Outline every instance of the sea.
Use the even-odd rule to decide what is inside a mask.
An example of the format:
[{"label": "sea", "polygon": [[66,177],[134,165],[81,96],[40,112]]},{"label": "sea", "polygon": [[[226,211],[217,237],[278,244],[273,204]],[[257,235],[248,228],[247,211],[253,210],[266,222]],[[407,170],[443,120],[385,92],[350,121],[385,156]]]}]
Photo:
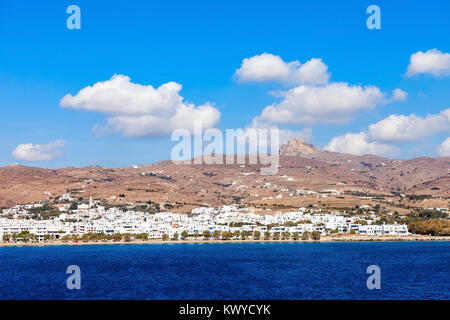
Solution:
[{"label": "sea", "polygon": [[404,242],[258,243],[153,244],[89,245],[26,247],[0,247],[0,299],[144,299],[148,300],[197,299],[281,299],[285,300],[310,299],[380,299],[384,300],[411,299],[450,299],[450,242],[408,242]]}]

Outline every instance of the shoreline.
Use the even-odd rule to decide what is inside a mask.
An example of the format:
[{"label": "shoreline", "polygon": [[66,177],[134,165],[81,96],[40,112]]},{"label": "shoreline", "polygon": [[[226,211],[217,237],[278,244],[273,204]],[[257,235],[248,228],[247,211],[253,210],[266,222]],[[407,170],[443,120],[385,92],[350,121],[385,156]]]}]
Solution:
[{"label": "shoreline", "polygon": [[450,241],[450,236],[416,236],[379,236],[375,237],[359,236],[327,237],[323,237],[319,240],[303,240],[299,239],[295,240],[291,239],[285,240],[273,240],[257,239],[239,240],[241,239],[219,240],[212,239],[206,240],[197,240],[193,239],[181,240],[170,240],[164,241],[161,239],[151,239],[146,241],[138,240],[126,242],[127,241],[86,241],[88,242],[80,241],[76,242],[72,241],[54,241],[34,243],[8,243],[0,242],[0,247],[35,247],[58,246],[97,245],[120,245],[124,244],[128,245],[163,244],[219,244],[234,243],[238,244],[247,243],[314,243],[347,242],[388,242],[411,241]]}]

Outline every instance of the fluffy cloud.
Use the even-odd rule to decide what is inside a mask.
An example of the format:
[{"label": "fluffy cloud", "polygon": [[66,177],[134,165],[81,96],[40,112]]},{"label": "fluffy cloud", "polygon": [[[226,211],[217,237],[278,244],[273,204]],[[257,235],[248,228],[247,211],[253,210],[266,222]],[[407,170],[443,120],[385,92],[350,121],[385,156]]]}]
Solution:
[{"label": "fluffy cloud", "polygon": [[110,115],[105,126],[98,125],[93,129],[97,132],[121,132],[128,137],[137,137],[167,135],[177,128],[184,128],[192,130],[194,121],[201,121],[203,128],[209,128],[214,126],[220,121],[220,112],[210,104],[206,104],[199,106],[184,102],[183,96],[178,95],[183,86],[174,82],[168,82],[155,89],[150,85],[142,85],[131,82],[129,77],[122,75],[114,75],[111,79],[103,82],[98,82],[79,91],[77,95],[73,96],[69,94],[63,97],[60,102],[60,107],[100,112]]},{"label": "fluffy cloud", "polygon": [[62,156],[62,149],[65,145],[65,141],[60,139],[50,143],[41,145],[39,144],[33,144],[31,143],[18,145],[12,154],[15,158],[19,160],[32,161],[49,161],[57,157]]},{"label": "fluffy cloud", "polygon": [[376,123],[369,126],[368,137],[372,140],[395,143],[401,143],[409,141],[414,141],[422,137],[430,136],[440,132],[445,132],[450,131],[450,109],[445,109],[438,114],[428,115],[425,117],[419,117],[413,114],[408,116],[404,115],[392,115]]},{"label": "fluffy cloud", "polygon": [[436,77],[446,76],[450,75],[450,54],[442,52],[436,49],[431,49],[425,52],[420,51],[410,56],[410,63],[406,75],[411,76],[418,74],[430,74]]},{"label": "fluffy cloud", "polygon": [[236,71],[235,75],[241,82],[264,81],[278,81],[291,83],[294,87],[286,91],[275,91],[270,93],[278,98],[282,98],[280,102],[265,107],[261,114],[253,119],[254,121],[271,124],[295,124],[312,125],[323,123],[345,124],[353,120],[357,113],[362,110],[370,110],[379,105],[397,101],[402,101],[406,100],[408,93],[400,89],[395,89],[390,98],[386,98],[386,94],[382,92],[375,86],[350,85],[344,82],[329,83],[328,67],[320,59],[314,58],[303,64],[297,61],[285,62],[278,56],[267,53],[243,59],[241,67]]},{"label": "fluffy cloud", "polygon": [[394,90],[392,96],[391,101],[405,101],[407,97],[408,93],[398,88]]},{"label": "fluffy cloud", "polygon": [[371,86],[362,87],[360,86],[352,86],[346,83],[340,82],[338,83],[333,83],[323,86],[308,86],[302,85],[284,92],[283,100],[279,103],[268,106],[264,109],[260,117],[264,121],[276,123],[304,124],[329,123],[337,123],[342,124],[350,122],[356,113],[361,110],[369,110],[375,107],[377,104],[384,103],[384,95],[377,87]]},{"label": "fluffy cloud", "polygon": [[450,137],[449,137],[443,141],[437,149],[437,154],[443,157],[447,157],[450,156]]},{"label": "fluffy cloud", "polygon": [[249,58],[245,58],[242,63],[241,67],[236,71],[235,76],[242,82],[257,82],[274,81],[295,83],[300,84],[316,85],[327,84],[329,77],[328,68],[326,64],[323,63],[321,59],[314,58],[303,64],[298,61],[288,62],[290,63],[285,62],[278,56],[266,53]]},{"label": "fluffy cloud", "polygon": [[333,138],[330,142],[324,149],[329,151],[345,153],[357,155],[372,154],[382,156],[393,156],[399,153],[399,150],[394,146],[373,141],[369,141],[367,135],[363,132],[353,134],[355,133],[349,133],[339,136]]},{"label": "fluffy cloud", "polygon": [[[431,136],[438,133],[445,132],[450,132],[450,109],[446,109],[437,114],[420,117],[413,114],[409,115],[391,115],[384,119],[376,123],[370,125],[367,132],[353,133],[349,133],[339,136],[333,138],[324,150],[354,154],[373,154],[383,156],[390,156],[398,154],[399,150],[396,145],[417,140],[421,138]],[[441,155],[447,155],[450,147],[450,137],[440,145],[436,152]]]}]

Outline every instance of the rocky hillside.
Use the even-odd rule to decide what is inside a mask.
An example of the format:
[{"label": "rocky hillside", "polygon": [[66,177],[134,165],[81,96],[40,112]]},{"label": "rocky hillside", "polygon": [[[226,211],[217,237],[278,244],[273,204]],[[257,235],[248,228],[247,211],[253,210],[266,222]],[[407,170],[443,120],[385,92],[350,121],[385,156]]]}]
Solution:
[{"label": "rocky hillside", "polygon": [[[58,196],[68,191],[73,195],[82,198],[93,197],[98,199],[103,198],[112,203],[145,203],[149,201],[164,203],[181,204],[185,207],[194,207],[202,205],[218,205],[236,202],[259,204],[275,201],[271,199],[282,190],[291,193],[303,188],[310,190],[336,189],[341,191],[359,189],[375,194],[389,194],[396,193],[450,197],[450,158],[432,158],[424,157],[408,160],[388,159],[370,155],[359,156],[323,151],[297,138],[280,148],[280,167],[277,174],[270,176],[259,175],[261,166],[245,164],[223,165],[211,165],[175,164],[170,161],[135,167],[117,168],[90,167],[78,168],[67,168],[54,170],[14,165],[0,168],[0,207],[7,207],[16,204],[28,203]],[[307,200],[286,197],[277,201],[297,206],[319,200],[314,197]]]}]

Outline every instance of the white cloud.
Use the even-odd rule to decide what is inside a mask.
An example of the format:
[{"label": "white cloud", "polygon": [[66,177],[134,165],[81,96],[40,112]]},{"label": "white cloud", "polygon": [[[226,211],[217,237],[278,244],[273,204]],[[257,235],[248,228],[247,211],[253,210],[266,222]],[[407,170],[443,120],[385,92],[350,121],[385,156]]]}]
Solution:
[{"label": "white cloud", "polygon": [[[384,119],[376,123],[370,125],[367,132],[353,133],[349,133],[339,136],[333,138],[324,150],[354,154],[373,154],[383,156],[390,156],[399,154],[399,150],[396,145],[411,141],[415,141],[421,138],[431,136],[438,133],[445,132],[450,132],[450,109],[445,109],[438,114],[428,115],[425,117],[419,117],[413,114],[408,116],[404,115],[391,115]],[[445,155],[450,145],[450,138],[444,141],[437,151],[440,155]]]},{"label": "white cloud", "polygon": [[245,58],[242,63],[240,69],[236,70],[236,75],[240,81],[244,82],[261,81],[286,81],[289,77],[292,67],[296,67],[291,64],[286,63],[278,56],[266,53],[249,58]]},{"label": "white cloud", "polygon": [[26,144],[21,144],[16,147],[12,154],[15,158],[19,160],[32,161],[49,161],[54,159],[54,158],[62,156],[62,152],[61,150],[65,145],[65,141],[60,139],[55,141],[48,144],[42,144],[44,145],[30,143]]},{"label": "white cloud", "polygon": [[313,58],[302,65],[299,61],[285,62],[278,56],[267,53],[263,53],[263,54],[244,59],[240,68],[236,71],[235,76],[242,82],[257,82],[274,81],[295,83],[300,84],[319,85],[326,84],[330,78],[327,65],[317,58]]},{"label": "white cloud", "polygon": [[155,89],[150,85],[142,85],[131,82],[129,77],[122,75],[114,75],[111,79],[103,82],[98,82],[81,90],[74,96],[68,94],[61,99],[60,103],[61,107],[101,112],[112,116],[107,119],[107,126],[98,125],[93,128],[97,132],[122,132],[125,137],[137,137],[167,135],[177,128],[193,129],[193,121],[201,121],[204,129],[215,126],[220,121],[220,112],[209,103],[199,106],[184,102],[183,96],[178,95],[183,86],[174,82],[168,82]]},{"label": "white cloud", "polygon": [[408,93],[398,88],[394,90],[393,89],[392,99],[391,97],[390,101],[405,101],[407,97]]},{"label": "white cloud", "polygon": [[203,129],[212,128],[220,121],[220,113],[213,107],[209,105],[204,105],[197,107],[182,104],[178,107],[176,113],[169,117],[165,118],[157,115],[124,116],[115,116],[107,119],[107,126],[94,126],[93,131],[97,134],[122,132],[125,137],[136,137],[155,136],[170,135],[176,129],[181,128],[186,129],[192,133],[196,121],[200,122]]},{"label": "white cloud", "polygon": [[340,82],[338,83],[333,83],[323,86],[306,86],[302,85],[284,92],[284,98],[280,103],[271,105],[265,108],[260,116],[261,120],[274,123],[308,124],[325,123],[337,123],[342,124],[350,122],[358,111],[363,110],[369,110],[373,108],[378,104],[385,103],[384,99],[384,95],[376,86],[352,86],[346,83]]},{"label": "white cloud", "polygon": [[419,74],[430,74],[436,77],[446,76],[450,75],[450,53],[444,53],[436,49],[431,49],[425,52],[420,51],[416,53],[411,55],[410,62],[406,75],[411,76]]},{"label": "white cloud", "polygon": [[328,81],[330,76],[328,72],[328,68],[326,64],[322,62],[322,59],[316,58],[312,58],[312,59],[303,64],[298,69],[293,72],[293,76],[294,80],[298,83],[312,85],[322,85],[328,83]]},{"label": "white cloud", "polygon": [[336,152],[352,154],[357,155],[372,154],[380,156],[393,156],[399,153],[399,150],[394,146],[377,142],[368,141],[367,135],[363,132],[353,134],[355,133],[349,133],[339,136],[333,138],[327,146],[325,146],[324,150]]},{"label": "white cloud", "polygon": [[450,137],[449,137],[443,141],[437,149],[438,156],[439,155],[443,157],[450,157]]},{"label": "white cloud", "polygon": [[445,132],[450,131],[450,109],[445,109],[438,114],[428,115],[425,117],[419,117],[413,114],[408,116],[404,115],[392,115],[376,123],[369,126],[368,135],[369,139],[378,141],[396,143],[401,143],[409,141],[414,141],[422,137],[430,136],[440,132]]},{"label": "white cloud", "polygon": [[262,81],[279,81],[294,84],[294,87],[286,91],[271,91],[272,95],[277,98],[282,98],[280,102],[265,107],[261,114],[253,119],[253,121],[270,124],[297,124],[312,125],[323,123],[345,124],[353,120],[358,112],[362,110],[370,110],[379,105],[397,101],[405,101],[408,93],[398,88],[392,91],[392,96],[388,99],[384,93],[376,86],[370,86],[350,85],[344,82],[329,83],[328,67],[320,59],[314,58],[302,65],[299,61],[287,62],[283,61],[281,57],[267,53],[243,59],[241,67],[236,71],[235,75],[241,82]]}]

